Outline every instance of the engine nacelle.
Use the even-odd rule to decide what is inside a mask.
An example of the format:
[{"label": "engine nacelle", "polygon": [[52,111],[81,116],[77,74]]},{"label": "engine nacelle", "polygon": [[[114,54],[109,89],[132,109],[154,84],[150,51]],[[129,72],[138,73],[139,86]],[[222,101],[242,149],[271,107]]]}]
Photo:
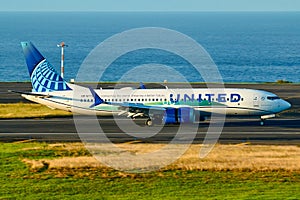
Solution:
[{"label": "engine nacelle", "polygon": [[193,108],[187,107],[183,107],[179,108],[167,108],[164,114],[163,118],[163,122],[166,124],[184,123],[194,123],[195,121],[195,111]]}]

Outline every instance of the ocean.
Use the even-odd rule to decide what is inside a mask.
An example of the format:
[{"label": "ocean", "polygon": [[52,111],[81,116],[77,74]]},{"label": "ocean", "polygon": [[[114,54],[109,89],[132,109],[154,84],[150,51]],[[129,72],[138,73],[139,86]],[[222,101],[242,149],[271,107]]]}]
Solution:
[{"label": "ocean", "polygon": [[[60,49],[56,46],[62,41],[69,45],[65,50],[65,79],[69,80],[76,77],[79,69],[84,59],[99,43],[116,34],[133,28],[154,27],[160,27],[174,30],[182,33],[197,41],[209,53],[219,70],[224,82],[260,82],[275,82],[279,80],[283,80],[300,83],[300,12],[0,12],[0,47],[1,51],[0,58],[0,82],[23,81],[30,81],[20,42],[25,41],[32,41],[41,52],[56,69],[60,71]],[[149,49],[129,53],[116,60],[99,81],[117,81],[123,78],[127,81],[164,82],[164,80],[177,82],[181,80],[169,77],[167,72],[161,72],[159,66],[163,65],[175,69],[190,82],[202,82],[203,78],[194,72],[190,64],[178,56],[168,52],[157,50]],[[135,67],[143,65],[154,64],[152,69],[150,65],[146,73],[147,80],[135,72],[127,79],[122,76]]]}]

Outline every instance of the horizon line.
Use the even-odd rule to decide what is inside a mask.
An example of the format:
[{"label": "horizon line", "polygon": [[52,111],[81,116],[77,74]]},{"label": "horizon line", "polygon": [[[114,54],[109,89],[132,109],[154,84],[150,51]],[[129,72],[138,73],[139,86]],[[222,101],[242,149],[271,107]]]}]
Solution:
[{"label": "horizon line", "polygon": [[300,12],[300,10],[243,10],[237,11],[239,10],[210,10],[212,11],[206,10],[198,10],[200,11],[192,10],[177,10],[179,11],[173,10],[169,10],[165,11],[161,10],[140,10],[142,11],[136,10],[113,10],[109,11],[105,10],[0,10],[0,12],[195,12],[193,13],[198,12]]}]

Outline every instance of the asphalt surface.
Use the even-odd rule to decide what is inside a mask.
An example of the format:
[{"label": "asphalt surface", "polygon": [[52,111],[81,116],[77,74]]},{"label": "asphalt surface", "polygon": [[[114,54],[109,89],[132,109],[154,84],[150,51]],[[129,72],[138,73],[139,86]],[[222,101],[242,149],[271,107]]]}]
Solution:
[{"label": "asphalt surface", "polygon": [[[93,123],[92,119],[82,117],[82,123],[79,119],[80,126],[76,126],[82,134],[78,134],[72,117],[68,118],[40,119],[22,119],[0,120],[0,141],[15,141],[33,139],[33,140],[58,142],[65,141],[81,141],[79,137],[83,138],[98,141],[100,137],[104,136],[112,142],[127,142],[131,141],[154,142],[160,142],[167,143],[176,140],[179,142],[189,141],[192,137],[194,143],[202,143],[207,134],[208,127],[220,127],[219,121],[210,122],[201,122],[196,128],[191,125],[185,126],[178,136],[178,130],[183,128],[177,125],[160,126],[148,127],[144,126],[144,120],[137,120],[133,123],[128,119],[121,119],[116,121],[122,124],[121,129],[116,124],[115,120],[111,118],[102,118],[97,120],[97,124]],[[226,87],[235,88],[247,88],[267,90],[276,94],[292,104],[292,108],[288,111],[280,114],[280,118],[267,120],[265,126],[260,126],[258,119],[226,119],[222,132],[218,141],[220,143],[233,143],[249,142],[253,144],[300,144],[300,84],[227,84]],[[8,93],[7,90],[30,91],[31,83],[0,83],[0,103],[28,102],[18,94]],[[111,84],[98,85],[94,84],[88,84],[93,87],[114,88]],[[210,132],[209,136],[214,139],[219,137],[219,132]],[[169,88],[173,88],[182,87],[182,84],[168,84]],[[100,134],[97,129],[99,123],[105,134]],[[121,86],[127,86],[138,87],[138,84],[127,84]],[[192,87],[205,87],[205,84],[197,84]],[[148,87],[157,87],[157,85],[152,85]]]},{"label": "asphalt surface", "polygon": [[[72,118],[43,119],[3,120],[0,121],[0,141],[13,141],[33,139],[39,141],[53,141],[58,142],[65,141],[69,142],[74,141],[80,141],[80,138],[97,142],[102,141],[100,138],[103,136],[107,137],[111,142],[123,142],[136,141],[158,143],[167,143],[175,139],[177,133],[181,134],[176,138],[177,142],[189,141],[192,136],[194,143],[202,143],[207,133],[209,126],[214,127],[220,127],[219,121],[211,122],[202,122],[198,125],[185,125],[183,128],[177,125],[173,125],[148,127],[144,125],[144,120],[140,119],[131,124],[131,119],[118,119],[117,121],[121,128],[117,126],[115,120],[111,118],[100,119],[95,121],[84,117],[81,119],[77,120],[77,129]],[[227,119],[225,123],[218,141],[220,143],[236,143],[249,142],[253,144],[300,144],[300,119],[274,119],[268,120],[265,126],[260,126],[258,119]],[[209,133],[211,137],[218,138],[219,133],[214,131]],[[98,132],[99,124],[103,132]],[[182,128],[182,132],[178,130]]]}]

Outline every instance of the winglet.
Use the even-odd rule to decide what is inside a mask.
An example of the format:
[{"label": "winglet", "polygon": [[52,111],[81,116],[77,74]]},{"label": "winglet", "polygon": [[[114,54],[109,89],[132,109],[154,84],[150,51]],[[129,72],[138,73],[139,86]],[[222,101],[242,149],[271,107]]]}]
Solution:
[{"label": "winglet", "polygon": [[93,107],[99,105],[103,103],[105,103],[105,101],[95,92],[93,88],[89,87],[90,90],[92,95],[93,95],[94,99],[94,104],[89,107]]},{"label": "winglet", "polygon": [[144,86],[143,82],[140,82],[140,89],[146,89],[145,84]]}]

